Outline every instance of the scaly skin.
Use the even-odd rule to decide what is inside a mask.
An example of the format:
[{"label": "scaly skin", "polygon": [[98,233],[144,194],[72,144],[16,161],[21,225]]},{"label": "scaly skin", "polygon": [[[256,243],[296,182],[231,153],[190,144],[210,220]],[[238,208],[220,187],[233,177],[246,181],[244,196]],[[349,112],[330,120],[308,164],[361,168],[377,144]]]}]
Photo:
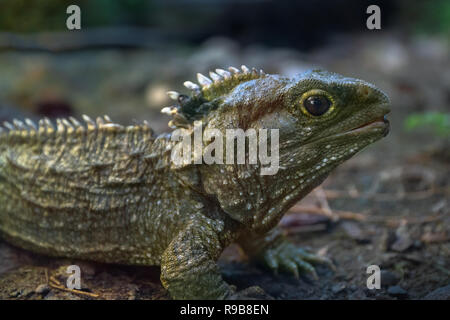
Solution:
[{"label": "scaly skin", "polygon": [[[215,82],[199,75],[200,86],[190,83],[184,84],[193,91],[190,96],[169,93],[179,104],[162,110],[173,115],[171,126],[178,128],[188,135],[193,135],[194,120],[201,120],[205,129],[215,128],[223,132],[227,129],[279,129],[279,171],[273,175],[260,175],[261,165],[239,164],[191,164],[175,165],[169,157],[176,143],[168,133],[155,138],[147,124],[124,127],[113,123],[106,117],[93,122],[87,116],[83,125],[74,119],[57,121],[56,129],[48,120],[42,120],[37,127],[31,121],[8,123],[0,131],[0,233],[8,241],[23,248],[48,255],[136,265],[161,265],[161,281],[174,299],[220,299],[232,297],[234,293],[222,279],[216,261],[225,247],[236,241],[252,257],[275,271],[284,270],[298,276],[299,271],[306,271],[315,276],[314,263],[332,264],[328,259],[317,257],[298,248],[284,240],[275,226],[287,210],[324,180],[331,170],[366,146],[388,134],[388,123],[382,119],[389,110],[387,96],[371,84],[324,71],[310,71],[291,79],[247,69],[244,65],[241,71],[231,67],[230,72],[219,69],[211,75]],[[313,115],[305,107],[305,101],[310,95],[319,96],[329,102],[329,109],[321,115]]]}]

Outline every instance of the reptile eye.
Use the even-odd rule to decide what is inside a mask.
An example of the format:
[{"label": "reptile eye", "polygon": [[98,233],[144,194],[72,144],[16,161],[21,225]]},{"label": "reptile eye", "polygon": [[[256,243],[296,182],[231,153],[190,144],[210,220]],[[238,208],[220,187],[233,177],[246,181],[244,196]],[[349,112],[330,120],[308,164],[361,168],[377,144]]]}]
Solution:
[{"label": "reptile eye", "polygon": [[306,110],[312,115],[315,116],[320,116],[326,113],[330,108],[332,103],[331,102],[326,96],[320,95],[313,95],[304,100],[303,105]]}]

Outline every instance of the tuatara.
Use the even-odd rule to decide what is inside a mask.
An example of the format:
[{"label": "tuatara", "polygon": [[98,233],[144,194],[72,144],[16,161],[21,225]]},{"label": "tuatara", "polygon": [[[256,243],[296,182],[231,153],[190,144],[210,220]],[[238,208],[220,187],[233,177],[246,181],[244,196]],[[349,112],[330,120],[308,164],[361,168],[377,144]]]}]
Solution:
[{"label": "tuatara", "polygon": [[161,265],[161,282],[174,299],[222,299],[234,296],[234,291],[222,278],[216,262],[224,248],[236,241],[249,256],[275,271],[279,269],[298,275],[301,270],[315,275],[313,263],[331,264],[330,260],[305,251],[288,242],[277,228],[277,224],[285,212],[324,180],[331,170],[366,146],[385,136],[390,128],[385,116],[389,111],[389,98],[373,85],[363,81],[320,70],[312,70],[291,78],[269,74],[244,66],[238,68],[220,69],[210,73],[211,79],[198,73],[199,85],[189,81],[185,83],[191,94],[185,95],[172,91],[167,93],[177,104],[162,111],[173,116],[170,125],[188,135],[193,135],[195,121],[201,121],[205,129],[279,129],[279,170],[274,175],[261,175],[261,164],[218,164],[174,163],[171,154],[177,142],[171,139],[173,132],[155,136],[146,122],[130,126],[114,123],[106,116],[92,120],[85,115],[82,124],[73,118],[56,120],[56,125],[43,118],[38,125],[29,120],[6,123],[0,130],[0,233],[7,241],[29,250],[47,255],[133,265]]}]

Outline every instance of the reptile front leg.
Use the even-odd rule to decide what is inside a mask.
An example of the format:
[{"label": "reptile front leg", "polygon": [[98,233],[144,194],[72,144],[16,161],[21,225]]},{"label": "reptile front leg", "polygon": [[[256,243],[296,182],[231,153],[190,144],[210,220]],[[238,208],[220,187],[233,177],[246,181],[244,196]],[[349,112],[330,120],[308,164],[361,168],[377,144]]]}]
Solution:
[{"label": "reptile front leg", "polygon": [[313,264],[319,263],[328,265],[331,269],[335,268],[331,260],[325,257],[318,256],[308,252],[303,249],[296,246],[288,241],[282,234],[280,229],[277,227],[264,235],[259,237],[245,236],[241,237],[238,242],[250,258],[270,269],[276,273],[280,270],[291,273],[297,278],[299,278],[299,270],[311,274],[316,280],[318,277]]},{"label": "reptile front leg", "polygon": [[204,221],[200,219],[191,222],[173,239],[168,247],[164,252],[161,259],[161,280],[163,285],[174,299],[224,299],[231,295],[232,291],[228,285],[222,278],[216,262],[221,253],[223,248],[220,244],[217,233]]}]

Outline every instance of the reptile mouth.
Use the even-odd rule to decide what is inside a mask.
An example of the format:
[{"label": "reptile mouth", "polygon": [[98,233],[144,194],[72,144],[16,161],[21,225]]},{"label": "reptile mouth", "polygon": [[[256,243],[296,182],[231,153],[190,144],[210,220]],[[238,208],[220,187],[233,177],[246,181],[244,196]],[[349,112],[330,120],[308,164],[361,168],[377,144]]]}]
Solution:
[{"label": "reptile mouth", "polygon": [[385,136],[389,133],[390,129],[390,124],[388,120],[385,115],[380,117],[376,118],[371,121],[347,131],[347,133],[353,133],[364,132],[371,129],[378,128],[380,128],[379,127],[384,129],[383,134]]},{"label": "reptile mouth", "polygon": [[383,109],[382,113],[370,121],[354,127],[343,132],[311,140],[305,145],[314,144],[323,141],[327,141],[331,139],[335,139],[351,135],[356,135],[368,133],[373,132],[381,132],[384,138],[390,131],[390,124],[386,116],[390,111],[387,104],[383,104],[379,106]]}]

